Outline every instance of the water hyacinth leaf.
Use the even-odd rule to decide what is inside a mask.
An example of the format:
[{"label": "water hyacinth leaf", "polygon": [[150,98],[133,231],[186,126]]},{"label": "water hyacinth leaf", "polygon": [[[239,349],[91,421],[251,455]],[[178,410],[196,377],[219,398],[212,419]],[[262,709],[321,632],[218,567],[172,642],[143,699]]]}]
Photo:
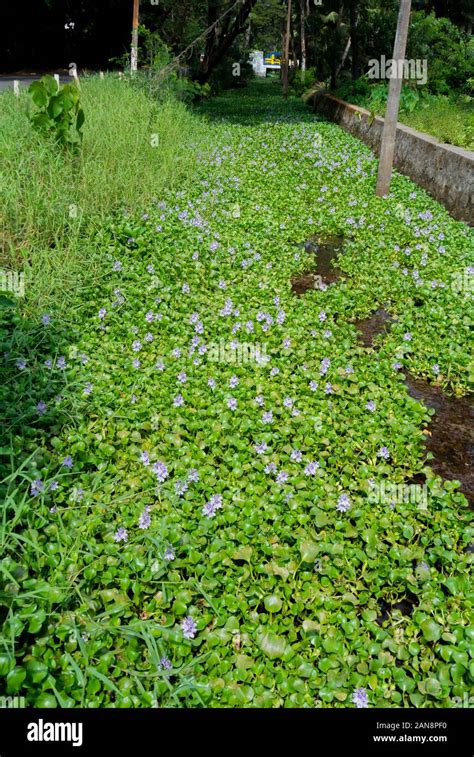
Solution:
[{"label": "water hyacinth leaf", "polygon": [[282,659],[286,650],[287,646],[285,638],[279,636],[273,632],[269,632],[260,636],[258,641],[260,649],[265,655],[271,659]]},{"label": "water hyacinth leaf", "polygon": [[319,545],[312,541],[306,540],[301,543],[299,547],[302,561],[310,563],[315,560],[319,553]]},{"label": "water hyacinth leaf", "polygon": [[438,641],[441,635],[441,628],[436,622],[431,619],[427,619],[420,624],[420,628],[422,632],[425,639],[431,642]]},{"label": "water hyacinth leaf", "polygon": [[252,555],[252,547],[247,545],[240,548],[236,550],[232,553],[232,559],[236,561],[243,560],[241,561],[250,562]]},{"label": "water hyacinth leaf", "polygon": [[281,598],[275,595],[270,595],[265,597],[264,602],[265,607],[267,611],[272,613],[277,612],[281,610],[283,604]]}]

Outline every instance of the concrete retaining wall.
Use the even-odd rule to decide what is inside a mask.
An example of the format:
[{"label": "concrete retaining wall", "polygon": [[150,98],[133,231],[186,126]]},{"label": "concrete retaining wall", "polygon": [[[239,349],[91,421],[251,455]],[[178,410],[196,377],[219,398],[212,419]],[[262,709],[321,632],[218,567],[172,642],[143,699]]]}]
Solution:
[{"label": "concrete retaining wall", "polygon": [[[465,149],[441,143],[435,138],[399,123],[397,129],[394,165],[397,170],[407,176],[424,189],[447,208],[453,217],[474,226],[474,153]],[[353,105],[327,94],[321,94],[314,98],[314,110],[323,115],[366,143],[378,156],[384,122],[383,118],[375,117],[371,124],[370,111]]]}]

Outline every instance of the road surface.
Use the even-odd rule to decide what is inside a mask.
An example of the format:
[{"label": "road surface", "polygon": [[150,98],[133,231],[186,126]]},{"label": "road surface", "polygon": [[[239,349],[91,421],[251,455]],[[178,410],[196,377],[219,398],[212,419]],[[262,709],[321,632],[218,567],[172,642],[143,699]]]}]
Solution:
[{"label": "road surface", "polygon": [[[13,89],[13,84],[14,80],[18,80],[20,82],[20,86],[29,86],[33,81],[41,78],[45,74],[38,74],[32,73],[28,75],[0,75],[0,91],[8,89]],[[60,81],[62,85],[71,81],[71,77],[66,74],[60,74]]]}]

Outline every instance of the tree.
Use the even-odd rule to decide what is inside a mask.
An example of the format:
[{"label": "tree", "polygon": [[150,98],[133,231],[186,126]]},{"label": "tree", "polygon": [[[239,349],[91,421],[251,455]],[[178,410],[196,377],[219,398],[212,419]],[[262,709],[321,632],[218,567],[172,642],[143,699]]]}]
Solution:
[{"label": "tree", "polygon": [[212,29],[206,36],[204,55],[198,76],[198,80],[202,83],[206,82],[214,69],[222,60],[239,34],[245,30],[249,16],[258,0],[234,0],[224,3],[220,0],[208,0],[207,26]]},{"label": "tree", "polygon": [[351,68],[352,78],[354,81],[359,78],[360,72],[360,63],[359,56],[360,52],[359,45],[359,29],[358,31],[360,8],[360,0],[350,0],[349,6],[350,20],[350,34],[351,46],[352,64]]},{"label": "tree", "polygon": [[300,67],[302,72],[306,71],[307,65],[306,34],[306,27],[305,29],[306,19],[307,15],[309,15],[309,11],[308,4],[309,0],[300,0],[300,51],[301,49]]}]

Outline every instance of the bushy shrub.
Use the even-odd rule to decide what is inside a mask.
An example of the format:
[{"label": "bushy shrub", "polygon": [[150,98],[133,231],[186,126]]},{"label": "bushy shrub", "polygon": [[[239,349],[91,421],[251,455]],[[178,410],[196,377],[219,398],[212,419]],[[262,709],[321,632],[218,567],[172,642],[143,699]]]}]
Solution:
[{"label": "bushy shrub", "polygon": [[365,103],[370,95],[371,87],[367,78],[362,77],[354,81],[349,78],[345,78],[338,87],[335,94],[342,99],[358,105]]},{"label": "bushy shrub", "polygon": [[79,146],[82,140],[82,129],[85,118],[80,102],[79,91],[75,84],[67,84],[61,87],[52,76],[48,75],[39,80],[32,83],[28,90],[31,99],[28,105],[28,113],[30,121],[35,129],[45,134],[52,135],[58,144],[75,151]]},{"label": "bushy shrub", "polygon": [[252,79],[254,75],[251,63],[244,59],[237,48],[232,48],[229,52],[217,66],[213,70],[208,80],[212,93],[216,94],[221,91],[228,89],[235,89],[245,87],[250,79]]},{"label": "bushy shrub", "polygon": [[313,85],[316,80],[316,67],[311,67],[305,71],[293,70],[290,73],[290,90],[292,94],[299,96],[305,92]]},{"label": "bushy shrub", "polygon": [[412,17],[409,33],[407,52],[407,59],[426,59],[428,63],[428,78],[427,89],[434,94],[449,94],[451,90],[462,91],[469,91],[468,79],[474,76],[474,51],[468,37],[455,25],[448,18],[436,18],[434,13],[427,15],[422,12],[415,12]]}]

